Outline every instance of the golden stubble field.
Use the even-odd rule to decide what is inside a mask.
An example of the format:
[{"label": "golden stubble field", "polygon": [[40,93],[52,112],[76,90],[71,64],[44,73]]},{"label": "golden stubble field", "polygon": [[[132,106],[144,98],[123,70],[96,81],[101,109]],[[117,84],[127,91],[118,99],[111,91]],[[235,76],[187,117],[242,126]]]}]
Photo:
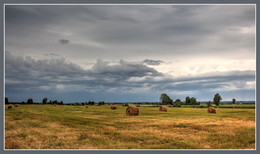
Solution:
[{"label": "golden stubble field", "polygon": [[5,149],[99,149],[255,149],[255,109],[233,108],[218,108],[216,114],[208,114],[206,108],[173,108],[168,107],[168,112],[160,112],[158,107],[153,107],[148,105],[139,107],[140,111],[140,116],[127,116],[125,113],[126,107],[118,105],[116,110],[111,110],[109,105],[97,106],[89,106],[87,109],[85,106],[51,105],[20,105],[11,109],[5,108]]}]

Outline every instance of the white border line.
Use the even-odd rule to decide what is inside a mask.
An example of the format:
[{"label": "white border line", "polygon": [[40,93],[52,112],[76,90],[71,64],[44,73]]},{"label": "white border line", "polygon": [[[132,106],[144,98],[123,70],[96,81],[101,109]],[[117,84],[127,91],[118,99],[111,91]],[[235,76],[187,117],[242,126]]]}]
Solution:
[{"label": "white border line", "polygon": [[[227,4],[209,3],[208,5],[207,3],[201,4],[192,4],[194,3],[188,4],[176,4],[172,3],[161,4],[163,3],[158,4],[152,3],[154,4],[148,4],[144,3],[138,4],[133,4],[129,3],[125,4],[120,4],[114,3],[116,4],[98,3],[88,3],[90,4],[84,3],[71,4],[67,3],[68,4],[60,3],[62,4],[56,3],[31,3],[27,4],[23,3],[7,3],[3,5],[3,32],[4,38],[3,43],[4,51],[3,56],[4,54],[3,60],[4,64],[3,65],[4,82],[3,85],[4,95],[3,100],[4,98],[3,111],[4,115],[3,124],[4,128],[3,139],[4,139],[3,146],[3,150],[6,151],[30,151],[34,150],[41,151],[90,151],[245,151],[243,150],[250,151],[256,151],[257,149],[257,124],[256,126],[257,120],[257,89],[257,76],[256,78],[257,72],[256,74],[257,68],[257,57],[256,53],[257,47],[256,49],[257,43],[257,8],[255,3],[239,4],[231,4],[233,3]],[[255,149],[5,149],[5,6],[9,6],[8,5],[12,6],[13,5],[31,6],[40,5],[45,6],[60,5],[79,6],[77,5],[106,6],[116,6],[114,5],[123,6],[139,6],[137,5],[146,6],[150,6],[157,5],[161,6],[166,5],[197,5],[201,6],[212,5],[235,5],[242,6],[253,5],[255,8],[255,63],[256,67],[255,76],[255,83],[256,81],[255,88]]]}]

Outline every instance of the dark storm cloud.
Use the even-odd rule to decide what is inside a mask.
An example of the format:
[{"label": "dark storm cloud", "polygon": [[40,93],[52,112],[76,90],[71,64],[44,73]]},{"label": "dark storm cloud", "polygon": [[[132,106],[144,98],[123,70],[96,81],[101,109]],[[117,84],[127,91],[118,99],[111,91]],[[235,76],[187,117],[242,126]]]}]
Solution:
[{"label": "dark storm cloud", "polygon": [[156,76],[158,76],[163,75],[154,69],[146,66],[142,64],[134,64],[126,62],[122,60],[120,60],[118,64],[110,65],[109,64],[109,63],[99,59],[97,62],[90,71],[95,74],[98,75],[103,75],[113,77],[121,77],[126,79],[130,77],[141,77],[149,75]]},{"label": "dark storm cloud", "polygon": [[247,87],[246,83],[255,80],[255,71],[233,71],[220,74],[216,73],[209,74],[196,77],[183,78],[179,79],[167,78],[164,74],[160,73],[154,69],[146,66],[141,63],[136,63],[126,62],[122,60],[115,64],[99,60],[95,63],[91,69],[85,70],[75,64],[67,62],[65,59],[37,60],[33,59],[30,57],[15,57],[10,52],[6,52],[6,89],[16,91],[22,90],[35,91],[35,90],[42,91],[50,91],[63,90],[63,88],[73,91],[76,89],[68,89],[70,88],[81,87],[81,90],[90,90],[93,92],[101,90],[105,91],[113,88],[117,91],[121,91],[133,92],[145,88],[149,91],[193,91],[200,90],[205,91],[234,86],[239,89],[246,89]]},{"label": "dark storm cloud", "polygon": [[[24,58],[25,57],[17,57],[13,55],[10,52],[6,52],[6,60],[5,58],[6,63],[5,68],[6,76],[6,80],[11,82],[10,83],[18,84],[21,83],[36,85],[40,86],[41,85],[45,85],[46,83],[56,81],[60,79],[58,78],[72,78],[76,76],[83,75],[84,71],[81,67],[76,64],[66,62],[64,58],[47,60],[47,59],[40,60],[36,60],[28,56]],[[26,87],[28,86],[23,86]]]},{"label": "dark storm cloud", "polygon": [[36,87],[60,84],[69,85],[82,85],[89,86],[94,88],[99,86],[104,87],[109,87],[120,86],[120,82],[126,82],[129,78],[134,77],[157,76],[162,76],[162,74],[158,72],[154,69],[146,66],[142,64],[135,64],[126,62],[122,60],[117,64],[111,65],[109,63],[102,60],[97,60],[96,64],[94,64],[92,68],[88,70],[84,70],[79,66],[73,63],[68,62],[63,58],[47,60],[48,59],[40,60],[35,60],[28,56],[24,58],[25,57],[19,57],[13,56],[10,52],[6,52],[6,82],[7,88],[15,88],[15,85],[20,85],[16,89],[20,87],[29,88],[31,86]]},{"label": "dark storm cloud", "polygon": [[65,39],[61,39],[58,41],[62,44],[67,44],[71,41]]}]

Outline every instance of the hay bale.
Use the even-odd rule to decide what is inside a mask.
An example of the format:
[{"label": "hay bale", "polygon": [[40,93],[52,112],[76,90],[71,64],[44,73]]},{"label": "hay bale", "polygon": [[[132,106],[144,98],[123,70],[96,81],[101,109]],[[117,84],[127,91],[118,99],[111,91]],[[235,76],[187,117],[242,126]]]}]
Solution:
[{"label": "hay bale", "polygon": [[139,115],[139,108],[132,106],[128,107],[127,107],[126,111],[126,115],[133,116]]},{"label": "hay bale", "polygon": [[8,109],[11,109],[13,107],[10,105],[9,104]]},{"label": "hay bale", "polygon": [[213,107],[209,107],[208,109],[208,113],[216,113],[216,109]]},{"label": "hay bale", "polygon": [[159,109],[159,111],[162,111],[167,112],[167,107],[165,106],[160,106]]},{"label": "hay bale", "polygon": [[84,106],[87,108],[88,108],[88,105]]},{"label": "hay bale", "polygon": [[109,107],[113,110],[116,110],[117,108],[117,106],[116,105],[112,105]]},{"label": "hay bale", "polygon": [[18,105],[16,104],[13,106],[18,107]]}]

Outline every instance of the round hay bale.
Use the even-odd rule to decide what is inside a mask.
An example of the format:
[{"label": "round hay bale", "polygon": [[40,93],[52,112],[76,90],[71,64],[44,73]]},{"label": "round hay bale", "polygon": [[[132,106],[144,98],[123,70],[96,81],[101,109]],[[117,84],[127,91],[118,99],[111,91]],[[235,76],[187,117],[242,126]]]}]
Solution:
[{"label": "round hay bale", "polygon": [[8,109],[11,109],[13,107],[10,105],[9,104]]},{"label": "round hay bale", "polygon": [[84,106],[87,108],[88,108],[88,105]]},{"label": "round hay bale", "polygon": [[18,105],[16,104],[13,106],[18,107]]},{"label": "round hay bale", "polygon": [[117,108],[117,106],[116,105],[112,105],[109,107],[113,110],[116,110]]},{"label": "round hay bale", "polygon": [[216,109],[213,107],[209,107],[207,111],[209,112],[207,113],[216,113]]},{"label": "round hay bale", "polygon": [[139,108],[132,106],[131,107],[127,107],[126,111],[126,115],[132,116],[136,116],[139,115]]},{"label": "round hay bale", "polygon": [[160,106],[159,109],[159,111],[167,112],[167,107],[165,106]]}]

